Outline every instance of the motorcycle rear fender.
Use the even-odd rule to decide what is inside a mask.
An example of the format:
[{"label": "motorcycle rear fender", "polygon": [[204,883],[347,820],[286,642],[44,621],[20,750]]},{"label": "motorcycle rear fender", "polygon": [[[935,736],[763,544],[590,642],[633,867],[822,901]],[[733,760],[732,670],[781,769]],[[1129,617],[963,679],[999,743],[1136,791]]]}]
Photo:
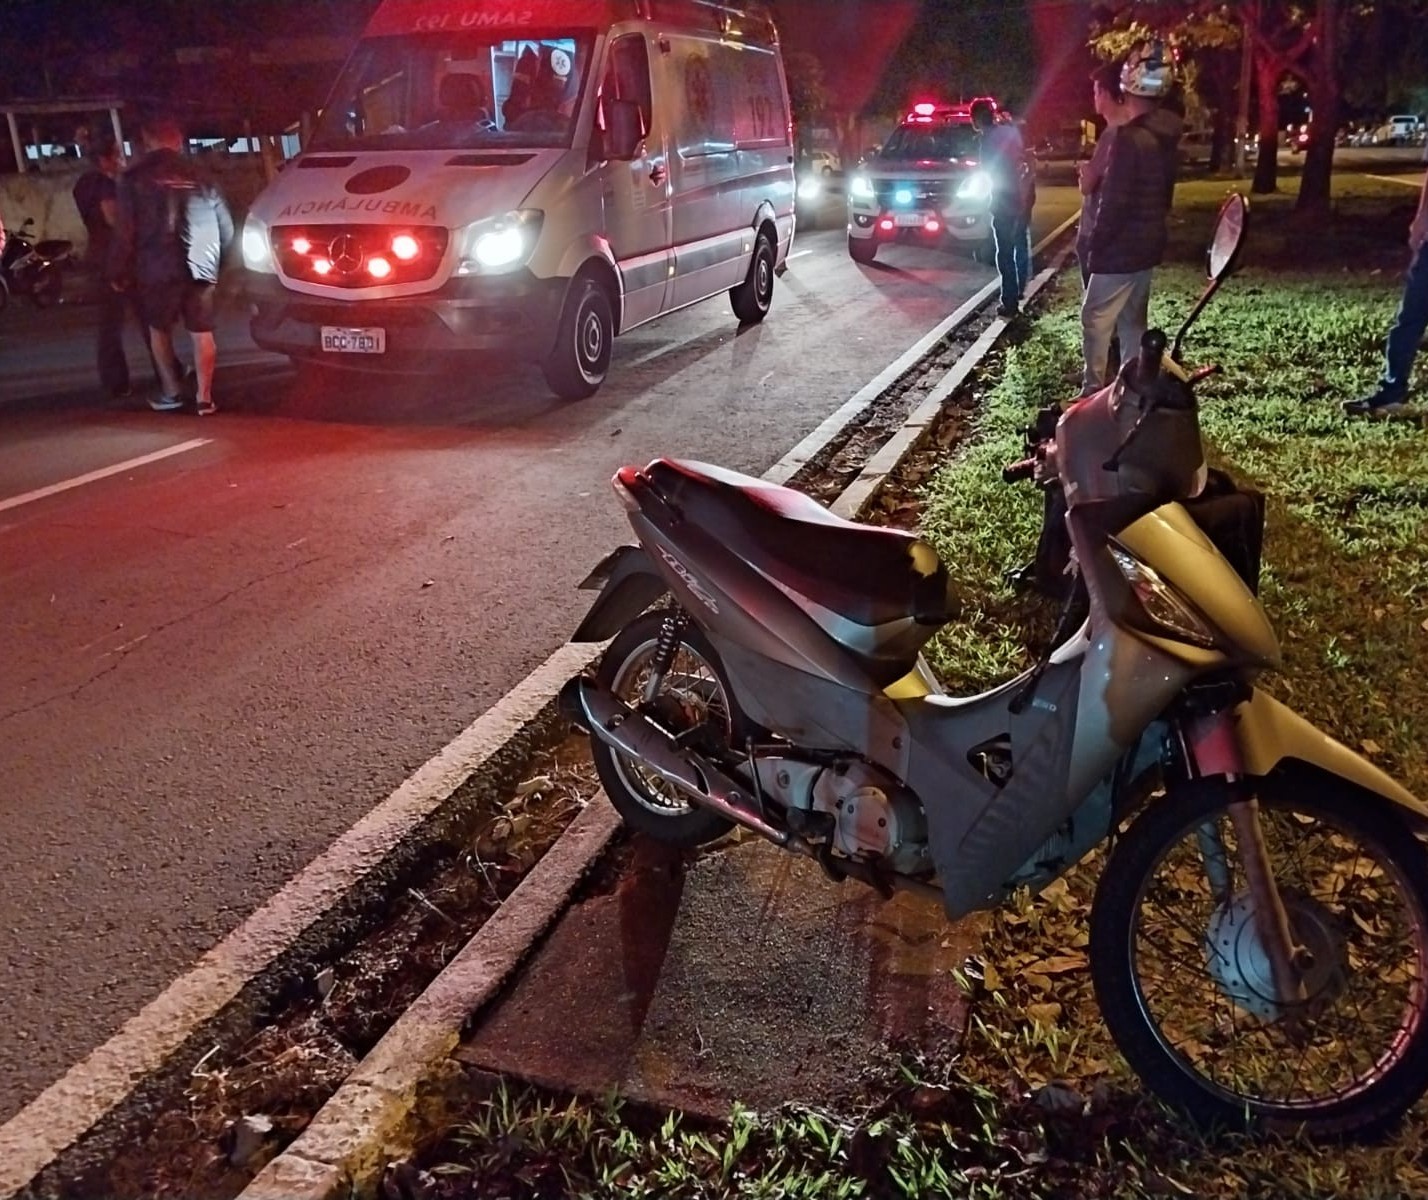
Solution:
[{"label": "motorcycle rear fender", "polygon": [[[1428,832],[1428,807],[1384,772],[1258,688],[1250,699],[1234,709],[1230,739],[1210,737],[1196,745],[1197,765],[1202,774],[1242,773],[1254,777],[1283,776],[1304,781],[1308,777],[1345,783],[1369,797],[1381,798],[1397,806],[1416,828]],[[1216,743],[1225,746],[1226,753],[1218,762],[1214,750]]]},{"label": "motorcycle rear fender", "polygon": [[571,639],[574,643],[596,643],[608,640],[667,593],[668,587],[642,547],[627,545],[618,548],[605,558],[579,586],[581,590],[599,590],[600,594]]}]

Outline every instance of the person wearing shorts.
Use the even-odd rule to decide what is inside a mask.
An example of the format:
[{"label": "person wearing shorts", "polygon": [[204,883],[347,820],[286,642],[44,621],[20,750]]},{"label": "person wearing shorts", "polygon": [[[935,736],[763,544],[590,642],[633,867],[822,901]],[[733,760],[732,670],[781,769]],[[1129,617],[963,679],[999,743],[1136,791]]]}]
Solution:
[{"label": "person wearing shorts", "polygon": [[116,221],[108,275],[115,287],[134,286],[141,316],[147,326],[163,393],[149,402],[155,411],[173,411],[185,407],[185,374],[174,347],[173,330],[181,321],[193,340],[195,403],[200,416],[217,411],[212,388],[216,366],[215,297],[222,261],[233,239],[234,221],[220,190],[182,153],[186,138],[174,118],[156,114],[142,124],[146,156],[119,179]]}]

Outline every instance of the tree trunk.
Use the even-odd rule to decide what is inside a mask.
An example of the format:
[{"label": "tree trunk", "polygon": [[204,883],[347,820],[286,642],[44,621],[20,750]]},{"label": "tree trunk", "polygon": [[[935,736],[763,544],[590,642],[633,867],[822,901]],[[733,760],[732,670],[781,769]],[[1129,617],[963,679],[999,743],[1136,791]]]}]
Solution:
[{"label": "tree trunk", "polygon": [[1318,35],[1315,47],[1309,95],[1312,117],[1304,168],[1295,208],[1296,213],[1312,221],[1327,221],[1331,211],[1331,174],[1339,116],[1341,90],[1338,69],[1338,40],[1339,0],[1319,0],[1316,22]]},{"label": "tree trunk", "polygon": [[1278,112],[1278,90],[1282,73],[1279,64],[1270,56],[1258,50],[1255,56],[1255,70],[1259,111],[1258,118],[1258,147],[1254,175],[1251,190],[1253,194],[1271,194],[1277,191],[1278,164],[1277,160]]}]

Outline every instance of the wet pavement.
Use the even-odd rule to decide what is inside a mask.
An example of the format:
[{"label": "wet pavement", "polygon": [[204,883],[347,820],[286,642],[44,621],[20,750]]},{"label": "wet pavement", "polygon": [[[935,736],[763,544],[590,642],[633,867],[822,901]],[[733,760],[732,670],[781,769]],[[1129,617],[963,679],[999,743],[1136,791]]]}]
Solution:
[{"label": "wet pavement", "polygon": [[959,1042],[967,1015],[953,972],[978,943],[973,924],[950,925],[937,905],[904,894],[888,902],[859,883],[829,883],[816,864],[755,840],[714,851],[686,864],[676,853],[643,841],[615,890],[572,907],[502,1001],[484,1018],[458,1057],[471,1065],[562,1091],[602,1095],[613,1089],[630,1098],[722,1119],[734,1102],[763,1111],[787,1102],[835,1106],[858,1095],[870,1068],[902,1049],[946,1054]]}]

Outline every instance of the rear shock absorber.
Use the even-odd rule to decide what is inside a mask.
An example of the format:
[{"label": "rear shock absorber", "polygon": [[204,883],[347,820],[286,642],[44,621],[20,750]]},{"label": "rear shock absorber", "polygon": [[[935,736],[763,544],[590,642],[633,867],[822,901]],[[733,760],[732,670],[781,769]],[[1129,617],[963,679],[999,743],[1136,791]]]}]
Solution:
[{"label": "rear shock absorber", "polygon": [[673,664],[674,658],[688,622],[688,616],[682,610],[669,613],[662,622],[651,662],[651,669],[642,698],[643,705],[652,705],[660,692],[665,677]]}]

